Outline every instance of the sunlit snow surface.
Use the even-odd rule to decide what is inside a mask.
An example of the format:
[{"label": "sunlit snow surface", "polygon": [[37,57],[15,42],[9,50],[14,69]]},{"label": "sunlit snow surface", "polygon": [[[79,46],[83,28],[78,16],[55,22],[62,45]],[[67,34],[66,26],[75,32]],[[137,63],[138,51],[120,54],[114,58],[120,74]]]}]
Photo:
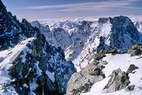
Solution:
[{"label": "sunlit snow surface", "polygon": [[[131,57],[131,56],[127,54],[123,54],[111,55],[110,54],[108,55],[104,58],[103,59],[103,60],[108,62],[108,66],[107,64],[103,72],[105,73],[106,77],[105,79],[101,81],[94,84],[91,89],[88,93],[84,93],[81,95],[142,95],[142,58],[139,57],[141,56]],[[119,91],[117,91],[113,93],[103,93],[103,89],[106,84],[107,84],[109,79],[110,79],[109,75],[111,74],[113,70],[115,70],[119,68],[123,71],[126,71],[130,65],[130,64],[134,64],[136,66],[140,68],[134,71],[137,71],[133,74],[131,74],[129,75],[130,79],[130,83],[131,81],[130,85],[135,85],[134,91],[127,91],[124,89],[123,89]]]},{"label": "sunlit snow surface", "polygon": [[18,95],[14,89],[14,88],[10,86],[8,88],[7,86],[7,91],[4,91],[6,90],[2,88],[6,86],[4,85],[7,84],[11,82],[10,76],[8,74],[8,70],[12,65],[11,63],[16,59],[23,50],[27,48],[26,44],[27,46],[27,42],[28,43],[36,38],[33,37],[28,39],[27,39],[23,41],[22,41],[19,43],[13,48],[7,49],[9,50],[0,51],[0,60],[1,58],[0,65],[0,95]]}]

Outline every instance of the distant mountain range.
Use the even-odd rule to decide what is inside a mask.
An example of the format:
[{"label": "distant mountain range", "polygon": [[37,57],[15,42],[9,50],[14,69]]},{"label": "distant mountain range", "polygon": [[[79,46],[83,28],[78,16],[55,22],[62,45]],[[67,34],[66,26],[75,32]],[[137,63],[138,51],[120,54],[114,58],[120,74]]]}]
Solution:
[{"label": "distant mountain range", "polygon": [[103,50],[116,50],[120,53],[126,52],[126,51],[134,45],[137,44],[142,44],[142,23],[140,22],[135,22],[133,23],[128,17],[122,16],[117,16],[119,17],[109,18],[101,18],[97,20],[93,21],[84,21],[86,20],[78,21],[68,21],[58,22],[53,24],[49,26],[47,25],[42,25],[38,22],[36,21],[32,22],[32,25],[35,27],[40,28],[40,29],[45,36],[47,40],[49,43],[50,44],[57,47],[61,47],[64,50],[66,59],[68,60],[72,60],[78,70],[83,67],[87,65],[96,52],[99,52]]}]

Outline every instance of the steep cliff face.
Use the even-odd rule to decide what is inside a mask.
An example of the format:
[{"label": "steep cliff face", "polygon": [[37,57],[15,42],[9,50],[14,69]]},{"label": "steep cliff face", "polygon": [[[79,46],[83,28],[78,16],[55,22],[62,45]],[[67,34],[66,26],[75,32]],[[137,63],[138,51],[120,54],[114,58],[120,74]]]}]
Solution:
[{"label": "steep cliff face", "polygon": [[[66,89],[67,83],[71,75],[76,71],[72,62],[68,62],[64,59],[64,55],[62,50],[60,48],[56,48],[49,45],[48,44],[46,41],[44,36],[39,34],[35,40],[31,42],[31,44],[28,43],[27,45],[27,49],[23,50],[17,59],[12,63],[13,65],[7,70],[9,70],[9,74],[12,78],[14,81],[13,80],[12,85],[14,85],[18,93],[20,93],[26,95],[30,93],[34,93],[38,95],[45,94],[54,95],[54,94],[56,95],[65,93]],[[27,87],[24,86],[26,85]]]},{"label": "steep cliff face", "polygon": [[133,23],[128,17],[121,16],[119,17],[114,17],[111,22],[112,24],[112,30],[111,30],[112,32],[110,40],[111,38],[111,44],[110,46],[114,48],[116,48],[122,50],[127,50],[132,47],[132,45],[139,43],[142,43],[142,39],[141,35],[138,31],[136,27],[135,27]]},{"label": "steep cliff face", "polygon": [[32,25],[25,19],[23,19],[21,23],[10,13],[6,10],[5,6],[3,5],[1,1],[0,2],[0,51],[0,80],[1,78],[0,87],[0,94],[5,95],[63,95],[66,91],[67,83],[71,76],[76,70],[72,62],[68,61],[65,60],[63,50],[60,48],[55,48],[55,47],[48,44],[44,35],[39,32],[41,31],[37,28],[32,27]]},{"label": "steep cliff face", "polygon": [[25,39],[26,37],[30,37],[35,35],[35,34],[39,31],[35,29],[37,28],[33,28],[30,23],[28,23],[24,18],[21,23],[16,19],[16,16],[12,16],[11,12],[7,12],[6,8],[5,7],[2,3],[1,1],[0,3],[0,9],[1,7],[0,12],[0,41],[1,39],[0,44],[0,50],[7,49],[8,47],[12,47],[16,44],[21,40]]},{"label": "steep cliff face", "polygon": [[[106,33],[108,33],[107,36],[101,36],[99,48],[98,46],[98,50],[102,49],[106,50],[104,49],[108,50],[106,49],[110,50],[108,49],[116,49],[116,50],[121,52],[126,51],[130,48],[135,44],[140,44],[142,43],[142,39],[141,34],[137,29],[133,23],[128,17],[122,16],[117,16],[119,17],[110,18],[106,21],[109,21],[111,26],[109,27],[111,27],[109,31],[107,32],[106,31],[106,30],[102,32]],[[102,18],[99,20],[104,20],[102,19],[106,20],[106,18]],[[104,24],[106,24],[106,22],[101,22]]]}]

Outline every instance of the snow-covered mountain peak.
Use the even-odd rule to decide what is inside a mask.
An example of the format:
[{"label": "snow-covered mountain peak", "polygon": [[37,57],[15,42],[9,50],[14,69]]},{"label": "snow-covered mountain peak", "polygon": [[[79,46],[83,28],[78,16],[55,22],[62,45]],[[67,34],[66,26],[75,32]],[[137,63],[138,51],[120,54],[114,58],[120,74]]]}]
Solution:
[{"label": "snow-covered mountain peak", "polygon": [[83,66],[80,67],[85,67],[84,66],[84,64],[88,64],[88,60],[91,60],[91,56],[92,56],[97,52],[105,50],[116,50],[119,52],[125,52],[135,44],[141,44],[142,42],[142,38],[141,34],[137,29],[137,28],[133,22],[128,17],[124,16],[115,16],[117,17],[113,17],[99,18],[98,21],[89,21],[85,20],[79,21],[68,21],[70,20],[55,23],[48,28],[50,28],[50,32],[42,33],[45,34],[47,41],[51,44],[57,47],[61,47],[64,50],[66,57],[67,60],[73,60],[73,61],[79,68],[81,63]]}]

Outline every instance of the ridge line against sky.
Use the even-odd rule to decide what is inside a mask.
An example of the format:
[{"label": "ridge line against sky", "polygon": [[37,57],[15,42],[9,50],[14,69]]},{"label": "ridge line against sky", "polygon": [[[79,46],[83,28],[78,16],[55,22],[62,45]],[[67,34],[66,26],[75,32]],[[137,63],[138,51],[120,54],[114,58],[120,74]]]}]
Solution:
[{"label": "ridge line against sky", "polygon": [[56,18],[75,17],[89,17],[109,16],[120,15],[135,16],[139,18],[142,18],[142,0],[83,0],[66,0],[68,1],[62,0],[58,0],[58,3],[57,0],[26,0],[19,2],[19,0],[2,0],[6,6],[8,10],[15,14],[19,19],[24,18],[25,18],[31,21],[33,20],[52,19]]}]

